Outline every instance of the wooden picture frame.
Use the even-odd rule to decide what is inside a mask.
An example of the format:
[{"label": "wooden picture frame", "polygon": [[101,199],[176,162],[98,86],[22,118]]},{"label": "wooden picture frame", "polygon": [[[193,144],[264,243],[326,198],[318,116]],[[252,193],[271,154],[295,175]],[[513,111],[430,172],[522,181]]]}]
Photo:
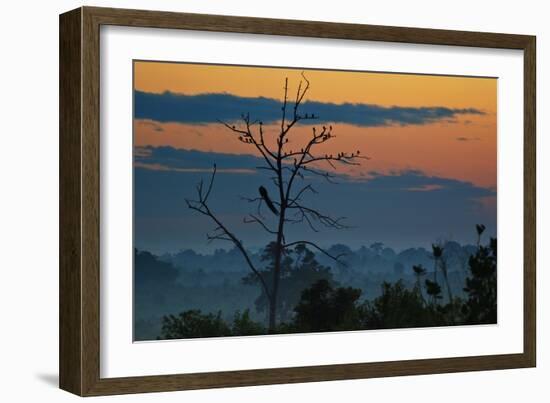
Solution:
[{"label": "wooden picture frame", "polygon": [[[535,275],[536,200],[535,144],[536,82],[535,73],[536,48],[534,36],[319,22],[100,8],[83,7],[60,15],[60,337],[60,388],[78,395],[86,396],[287,383],[320,381],[532,367],[536,365],[536,298]],[[524,50],[524,268],[524,304],[523,353],[496,355],[282,368],[115,378],[100,378],[100,281],[99,270],[100,224],[99,119],[100,29],[101,25],[111,25],[292,36],[476,47]]]}]

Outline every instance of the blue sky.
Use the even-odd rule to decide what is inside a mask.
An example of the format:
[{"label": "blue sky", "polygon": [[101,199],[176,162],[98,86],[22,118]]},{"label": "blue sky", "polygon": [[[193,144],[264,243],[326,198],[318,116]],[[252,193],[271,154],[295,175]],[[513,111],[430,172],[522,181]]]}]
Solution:
[{"label": "blue sky", "polygon": [[[136,62],[134,66],[134,142],[135,246],[157,252],[191,248],[205,250],[232,246],[223,242],[207,243],[206,233],[213,228],[211,220],[188,208],[185,201],[195,197],[196,186],[201,180],[208,181],[214,162],[219,169],[212,191],[210,207],[246,246],[257,248],[265,246],[272,238],[258,226],[243,224],[243,217],[257,209],[241,197],[258,197],[258,188],[262,186],[275,196],[273,183],[265,171],[256,168],[264,165],[256,148],[229,128],[245,128],[240,118],[245,114],[255,123],[249,128],[259,138],[261,129],[266,148],[275,149],[281,129],[282,104],[287,87],[288,117],[292,112],[298,89],[309,88],[298,111],[301,116],[314,114],[316,119],[302,121],[293,126],[283,145],[284,152],[295,156],[324,126],[333,131],[329,141],[319,143],[313,152],[316,157],[360,153],[360,165],[313,163],[310,167],[335,174],[338,184],[332,184],[320,177],[306,174],[302,186],[311,183],[318,193],[305,195],[303,203],[333,217],[345,216],[350,227],[344,230],[319,228],[314,233],[307,224],[287,224],[285,236],[289,240],[310,240],[325,246],[340,242],[356,248],[379,240],[397,249],[429,245],[433,242],[448,240],[475,242],[475,224],[486,224],[488,236],[496,235],[496,205],[497,79],[327,70],[212,65],[185,63]],[[275,226],[275,217],[268,211],[263,211],[267,225]]]},{"label": "blue sky", "polygon": [[[344,175],[337,176],[335,185],[319,177],[306,178],[319,193],[309,195],[303,200],[306,204],[337,217],[344,216],[351,228],[342,230],[319,228],[320,232],[315,233],[305,225],[290,225],[288,239],[307,239],[312,236],[321,244],[345,243],[353,247],[379,241],[398,249],[416,246],[427,246],[432,242],[445,239],[467,242],[475,242],[475,223],[485,223],[488,234],[494,234],[496,226],[494,210],[483,203],[484,199],[496,197],[494,191],[468,182],[428,175],[416,169],[386,173],[370,172],[369,178],[357,178]],[[196,198],[195,187],[201,180],[208,181],[213,164],[217,164],[218,172],[211,198],[211,207],[234,232],[239,234],[248,247],[261,247],[270,241],[270,237],[254,225],[241,222],[248,211],[256,212],[256,206],[248,203],[241,197],[256,197],[259,185],[265,186],[271,192],[275,191],[267,176],[254,168],[263,162],[255,156],[212,153],[163,147],[143,147],[136,154],[136,167],[134,171],[135,189],[135,247],[161,252],[192,248],[205,251],[231,245],[220,243],[206,244],[206,231],[213,229],[211,222],[187,208],[185,200]],[[262,211],[268,222],[275,222],[265,207]]]}]

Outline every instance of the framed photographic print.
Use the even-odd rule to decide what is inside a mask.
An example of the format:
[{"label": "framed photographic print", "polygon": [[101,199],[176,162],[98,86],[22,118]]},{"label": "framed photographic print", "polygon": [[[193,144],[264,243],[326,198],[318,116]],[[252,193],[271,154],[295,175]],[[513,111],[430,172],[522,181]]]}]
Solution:
[{"label": "framed photographic print", "polygon": [[60,16],[60,388],[84,396],[529,367],[535,366],[535,37],[531,36],[83,7]]}]

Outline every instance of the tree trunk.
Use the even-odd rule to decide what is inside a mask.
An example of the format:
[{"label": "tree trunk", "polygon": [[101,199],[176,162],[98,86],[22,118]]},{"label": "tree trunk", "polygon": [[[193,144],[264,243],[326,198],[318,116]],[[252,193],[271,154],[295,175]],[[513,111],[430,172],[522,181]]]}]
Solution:
[{"label": "tree trunk", "polygon": [[271,291],[268,332],[271,334],[276,332],[276,321],[279,283],[283,250],[285,216],[286,208],[286,198],[290,189],[287,190],[287,195],[285,196],[283,177],[282,158],[282,149],[284,138],[283,134],[286,108],[287,84],[287,79],[285,82],[285,97],[283,109],[283,115],[281,123],[281,134],[278,141],[277,165],[277,182],[279,193],[280,210],[279,215],[279,221],[277,231],[274,268],[273,273],[273,283]]},{"label": "tree trunk", "polygon": [[273,334],[276,330],[276,321],[278,297],[278,293],[283,249],[283,236],[285,217],[285,206],[281,204],[275,251],[275,258],[273,274],[273,287],[272,285],[269,313],[269,319],[268,332]]}]

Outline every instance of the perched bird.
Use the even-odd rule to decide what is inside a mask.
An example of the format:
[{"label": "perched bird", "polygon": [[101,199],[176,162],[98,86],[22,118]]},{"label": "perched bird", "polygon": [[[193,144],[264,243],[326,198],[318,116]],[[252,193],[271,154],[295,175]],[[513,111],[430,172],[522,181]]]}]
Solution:
[{"label": "perched bird", "polygon": [[269,209],[272,211],[274,215],[278,216],[279,214],[278,210],[276,208],[271,200],[269,196],[266,188],[260,185],[259,190],[260,195],[265,202]]}]

